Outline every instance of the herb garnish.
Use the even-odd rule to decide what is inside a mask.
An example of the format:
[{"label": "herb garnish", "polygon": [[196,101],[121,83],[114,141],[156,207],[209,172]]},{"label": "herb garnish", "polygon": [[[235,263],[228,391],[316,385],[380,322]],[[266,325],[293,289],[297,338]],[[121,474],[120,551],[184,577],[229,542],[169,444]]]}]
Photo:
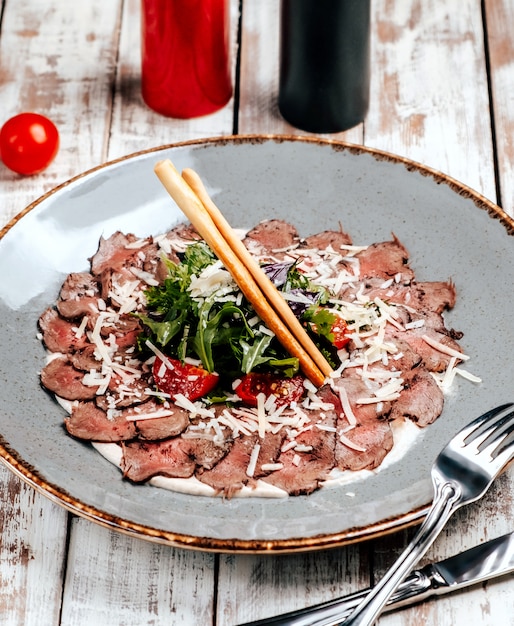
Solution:
[{"label": "herb garnish", "polygon": [[[169,274],[161,285],[147,288],[146,293],[148,315],[138,315],[146,327],[150,340],[171,357],[183,360],[188,356],[200,359],[204,368],[210,372],[216,371],[229,379],[254,371],[277,371],[286,377],[293,377],[299,370],[298,359],[289,355],[274,336],[262,323],[229,274],[204,242],[197,242],[187,247],[181,263],[166,260]],[[277,264],[274,269],[281,275],[279,288],[286,291],[300,290],[311,302],[318,302],[326,298],[323,289],[310,283],[293,264]]]}]

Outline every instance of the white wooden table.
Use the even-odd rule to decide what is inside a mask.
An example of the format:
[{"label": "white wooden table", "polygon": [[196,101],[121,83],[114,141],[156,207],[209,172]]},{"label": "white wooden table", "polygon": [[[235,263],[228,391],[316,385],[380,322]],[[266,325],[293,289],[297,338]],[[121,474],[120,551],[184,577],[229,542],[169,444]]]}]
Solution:
[{"label": "white wooden table", "polygon": [[[72,515],[34,491],[2,466],[0,470],[0,623],[7,625],[207,625],[226,626],[315,603],[374,583],[404,544],[412,530],[369,542],[324,552],[283,556],[219,555],[175,549],[124,536]],[[55,162],[43,174],[23,179],[0,165],[0,219],[2,225],[43,193],[72,176],[95,165],[144,148],[194,138],[237,133],[300,133],[282,120],[276,106],[278,75],[278,0],[233,0],[233,28],[235,99],[214,115],[188,121],[165,119],[143,105],[139,85],[139,0],[0,0],[0,123],[22,110],[35,110],[51,117],[61,132],[61,149]],[[371,106],[365,124],[335,137],[397,153],[441,170],[500,204],[509,215],[514,215],[514,61],[514,0],[373,0]],[[514,583],[509,578],[381,617],[380,626],[416,624],[508,626],[514,621]],[[424,560],[442,558],[484,540],[514,530],[512,473],[501,478],[482,502],[459,513]]]}]

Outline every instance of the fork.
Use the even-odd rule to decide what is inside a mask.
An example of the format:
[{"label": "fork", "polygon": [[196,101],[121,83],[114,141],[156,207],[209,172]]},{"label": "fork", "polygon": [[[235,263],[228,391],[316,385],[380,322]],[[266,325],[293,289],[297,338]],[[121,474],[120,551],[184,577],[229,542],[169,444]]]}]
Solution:
[{"label": "fork", "polygon": [[[344,623],[344,626],[371,626],[398,585],[425,553],[441,531],[452,514],[461,507],[477,500],[485,494],[494,480],[514,457],[514,411],[507,411],[514,403],[507,403],[487,412],[472,422],[455,436],[438,455],[432,468],[431,475],[434,488],[434,499],[426,518],[416,534],[407,547],[383,578]],[[337,624],[338,620],[326,622],[312,621],[316,626]]]},{"label": "fork", "polygon": [[400,583],[425,553],[441,531],[452,514],[460,507],[475,501],[484,495],[494,480],[514,457],[514,411],[510,409],[514,403],[507,403],[490,410],[472,422],[458,433],[439,454],[432,468],[431,475],[434,488],[434,499],[426,517],[415,536],[385,576],[348,617],[347,604],[343,601],[297,611],[240,625],[245,626],[333,626],[340,623],[346,626],[371,626]]}]

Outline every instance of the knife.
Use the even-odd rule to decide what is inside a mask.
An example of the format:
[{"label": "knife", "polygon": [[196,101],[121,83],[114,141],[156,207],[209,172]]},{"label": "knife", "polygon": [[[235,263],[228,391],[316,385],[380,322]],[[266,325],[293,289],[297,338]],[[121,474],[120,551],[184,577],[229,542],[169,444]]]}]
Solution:
[{"label": "knife", "polygon": [[[449,558],[413,571],[400,585],[389,601],[384,611],[388,611],[419,602],[433,596],[442,595],[504,575],[514,572],[514,533],[510,533],[484,543]],[[315,626],[318,619],[334,618],[343,621],[371,590],[367,589],[310,607],[267,618],[242,624],[238,626]]]}]

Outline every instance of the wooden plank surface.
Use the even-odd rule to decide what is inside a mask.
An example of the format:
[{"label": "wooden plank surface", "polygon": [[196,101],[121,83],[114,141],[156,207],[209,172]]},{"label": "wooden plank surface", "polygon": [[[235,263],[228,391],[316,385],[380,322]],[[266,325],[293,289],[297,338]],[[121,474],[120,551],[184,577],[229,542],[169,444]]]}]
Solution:
[{"label": "wooden plank surface", "polygon": [[[110,115],[109,99],[104,98],[115,75],[117,40],[121,3],[96,0],[78,5],[62,0],[50,3],[39,0],[17,0],[5,3],[2,19],[0,43],[0,97],[2,122],[10,116],[25,110],[35,110],[51,117],[60,129],[61,147],[56,160],[48,170],[37,176],[22,178],[3,167],[0,168],[0,203],[2,224],[47,190],[86,168],[103,160],[104,137],[108,135]],[[2,623],[15,625],[58,624],[65,567],[68,515],[65,510],[39,495],[2,467],[0,474],[0,487],[3,497],[0,539],[0,611]]]},{"label": "wooden plank surface", "polygon": [[210,624],[214,605],[214,555],[205,553],[174,549],[133,538],[107,530],[90,522],[77,518],[73,521],[63,604],[61,626],[76,626],[80,624],[115,624],[119,626],[129,626],[183,624]]},{"label": "wooden plank surface", "polygon": [[[318,602],[369,584],[387,568],[412,531],[332,551],[276,557],[201,554],[152,544],[113,532],[72,516],[28,487],[6,470],[0,467],[0,489],[3,499],[0,530],[0,622],[9,626],[21,624],[116,625],[213,624],[225,626]],[[276,0],[244,0],[242,17],[241,80],[239,96],[214,115],[187,121],[169,120],[154,113],[142,104],[139,87],[139,0],[93,1],[78,4],[60,0],[5,0],[0,35],[0,121],[21,110],[35,109],[52,117],[61,131],[61,150],[54,164],[41,175],[22,179],[0,166],[0,218],[4,222],[45,191],[73,175],[109,159],[160,144],[233,132],[301,134],[282,119],[277,109],[279,4]],[[333,137],[394,152],[438,168],[494,200],[498,186],[503,207],[513,215],[513,135],[514,53],[510,29],[514,16],[514,0],[484,0],[485,24],[480,0],[462,0],[457,8],[444,0],[405,2],[401,0],[373,0],[371,109],[364,124]],[[500,626],[510,624],[514,601],[508,579],[380,618],[380,625],[436,624],[458,626],[470,623]],[[512,478],[505,475],[482,502],[459,513],[425,559],[440,558],[513,529]],[[233,65],[236,72],[239,1],[232,0]],[[490,80],[494,117],[494,137],[489,106],[487,58],[490,64]],[[493,145],[497,147],[499,181],[495,180]]]},{"label": "wooden plank surface", "polygon": [[[88,522],[78,520],[72,526],[65,592],[63,604],[62,624],[72,626],[91,623],[128,625],[209,624],[215,603],[214,556],[151,544],[101,528],[97,529]],[[169,119],[155,113],[144,104],[140,90],[140,0],[126,0],[123,5],[119,43],[119,64],[116,76],[110,131],[105,145],[105,160],[109,160],[152,147],[196,138],[231,134],[234,128],[233,99],[221,110],[209,116],[188,120]],[[234,0],[231,4],[231,18],[233,26],[232,61],[235,73],[237,53],[237,26],[239,18],[239,3]],[[113,565],[126,574],[114,576]]]},{"label": "wooden plank surface", "polygon": [[422,2],[390,2],[382,0],[374,3],[373,67],[371,85],[371,107],[365,126],[365,143],[409,158],[442,171],[478,191],[490,199],[495,200],[494,164],[482,22],[480,0],[463,0],[456,6],[443,0],[426,0]]},{"label": "wooden plank surface", "polygon": [[1,113],[4,120],[20,111],[32,110],[49,115],[60,131],[60,151],[53,165],[40,175],[22,178],[2,167],[0,171],[0,198],[3,219],[10,218],[43,193],[74,175],[103,161],[105,156],[105,140],[108,136],[111,114],[111,90],[116,70],[118,36],[122,2],[117,0],[106,3],[99,0],[76,4],[61,0],[46,2],[42,0],[11,0],[6,2],[3,16],[0,43],[1,70],[0,91]]},{"label": "wooden plank surface", "polygon": [[60,607],[66,556],[66,540],[67,514],[64,509],[54,504],[27,485],[3,466],[0,466],[0,492],[1,496],[0,519],[0,623],[8,625],[35,624],[58,624]]},{"label": "wooden plank surface", "polygon": [[490,75],[491,93],[493,105],[495,146],[499,177],[498,183],[499,195],[498,202],[507,213],[514,217],[514,40],[512,36],[512,25],[514,21],[514,2],[510,0],[485,0],[485,16],[490,67]]},{"label": "wooden plank surface", "polygon": [[[357,142],[405,156],[445,172],[494,200],[495,188],[492,144],[482,21],[479,1],[461,2],[457,13],[443,0],[409,3],[376,0],[373,4],[372,37],[372,74],[370,111],[363,125],[337,136],[344,141]],[[332,589],[346,593],[371,583],[369,543],[317,554],[275,558],[221,556],[220,565],[218,623],[222,626],[253,619],[315,603],[331,597]],[[269,133],[298,133],[281,118],[277,108],[278,16],[277,3],[245,2],[243,14],[242,77],[239,122],[240,132],[255,132],[262,124]],[[391,624],[431,623],[454,625],[467,623],[458,617],[460,602],[455,611],[443,617],[436,603],[421,609],[427,620],[418,622],[419,608],[384,617],[378,623]],[[380,573],[392,563],[392,556],[403,548],[406,532],[374,542],[373,563]],[[451,540],[441,550],[432,550],[431,557],[449,556],[454,544]],[[484,539],[482,531],[474,532],[472,522],[468,546]],[[462,527],[465,513],[452,526],[455,533]],[[271,44],[269,38],[262,39],[263,32],[272,33]],[[270,74],[264,68],[275,64],[275,70]],[[243,603],[236,603],[235,599],[242,596],[248,599]],[[255,58],[262,61],[256,66],[249,68]],[[483,516],[479,516],[480,524],[487,523]],[[474,595],[479,605],[481,596]]]}]

